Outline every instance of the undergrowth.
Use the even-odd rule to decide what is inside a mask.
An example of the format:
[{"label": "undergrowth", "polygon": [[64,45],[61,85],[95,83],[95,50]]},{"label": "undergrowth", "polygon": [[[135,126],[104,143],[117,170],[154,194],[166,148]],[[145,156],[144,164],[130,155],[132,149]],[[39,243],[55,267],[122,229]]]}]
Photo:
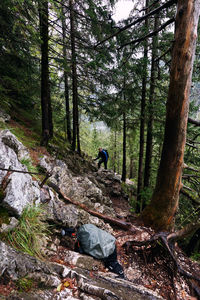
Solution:
[{"label": "undergrowth", "polygon": [[11,246],[20,251],[25,252],[32,256],[38,257],[40,259],[44,257],[41,251],[44,244],[47,239],[47,236],[50,235],[49,225],[45,222],[46,218],[46,213],[44,207],[40,206],[27,206],[24,210],[19,220],[19,224],[12,230],[6,235],[4,235],[3,240],[8,242]]},{"label": "undergrowth", "polygon": [[[31,163],[33,162],[29,159],[25,158],[20,160],[21,164],[25,165],[27,168],[29,172],[36,173],[40,173],[41,170],[40,170],[38,166],[35,166]],[[40,179],[38,175],[36,174],[34,174],[34,177],[39,181]]]}]

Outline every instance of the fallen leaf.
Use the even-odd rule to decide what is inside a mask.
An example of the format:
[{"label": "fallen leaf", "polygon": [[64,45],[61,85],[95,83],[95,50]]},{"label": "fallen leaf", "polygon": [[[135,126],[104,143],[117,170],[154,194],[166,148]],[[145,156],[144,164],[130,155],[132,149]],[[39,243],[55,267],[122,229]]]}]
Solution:
[{"label": "fallen leaf", "polygon": [[64,284],[60,283],[62,284],[59,284],[56,290],[58,291],[56,292],[60,292],[62,289],[62,285]]},{"label": "fallen leaf", "polygon": [[65,281],[63,284],[64,287],[67,287],[71,284],[67,281]]}]

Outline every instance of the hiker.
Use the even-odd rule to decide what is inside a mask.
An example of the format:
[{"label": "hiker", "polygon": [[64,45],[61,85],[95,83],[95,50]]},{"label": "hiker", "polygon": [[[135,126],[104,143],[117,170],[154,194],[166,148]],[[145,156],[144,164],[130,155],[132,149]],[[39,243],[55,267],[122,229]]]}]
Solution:
[{"label": "hiker", "polygon": [[99,162],[98,163],[98,168],[100,168],[101,164],[104,163],[104,166],[106,170],[107,168],[107,162],[109,157],[108,152],[108,151],[102,148],[99,148],[99,152],[98,155],[94,160],[94,161],[100,158]]},{"label": "hiker", "polygon": [[122,267],[117,260],[116,241],[115,237],[109,233],[99,228],[92,224],[86,224],[81,226],[77,230],[74,228],[65,228],[61,230],[62,237],[63,236],[67,235],[71,237],[75,237],[76,235],[77,242],[74,250],[82,254],[88,254],[92,256],[97,259],[101,259],[106,267],[112,272],[118,274],[118,278],[124,278],[124,273]]}]

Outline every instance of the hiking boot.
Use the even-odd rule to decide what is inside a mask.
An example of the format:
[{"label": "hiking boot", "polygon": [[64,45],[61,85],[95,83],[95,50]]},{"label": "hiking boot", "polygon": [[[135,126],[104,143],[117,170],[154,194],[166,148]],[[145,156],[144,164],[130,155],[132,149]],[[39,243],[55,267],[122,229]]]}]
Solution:
[{"label": "hiking boot", "polygon": [[114,262],[110,262],[108,266],[108,269],[112,272],[119,275],[118,277],[120,278],[124,278],[124,274],[122,266],[116,261],[112,261]]}]

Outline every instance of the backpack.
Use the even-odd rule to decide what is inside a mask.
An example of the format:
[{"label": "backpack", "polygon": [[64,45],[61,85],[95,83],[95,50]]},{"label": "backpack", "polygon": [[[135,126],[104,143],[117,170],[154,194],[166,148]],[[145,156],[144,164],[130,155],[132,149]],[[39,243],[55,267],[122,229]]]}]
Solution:
[{"label": "backpack", "polygon": [[77,232],[77,238],[80,244],[80,245],[84,252],[98,259],[104,259],[111,255],[115,250],[115,241],[116,241],[115,237],[110,234],[107,232],[99,228],[92,224],[85,224],[80,227]]},{"label": "backpack", "polygon": [[106,162],[108,160],[109,156],[108,151],[105,149],[104,149],[101,151],[105,154],[106,158]]},{"label": "backpack", "polygon": [[68,235],[66,236],[76,236],[77,240],[74,250],[82,254],[86,253],[98,259],[102,259],[106,268],[107,268],[112,272],[118,274],[119,278],[124,278],[124,273],[122,267],[117,260],[117,254],[115,242],[116,240],[112,235],[105,231],[99,228],[92,224],[87,224],[80,226],[76,234],[75,228],[64,228],[60,231],[62,236]]}]

